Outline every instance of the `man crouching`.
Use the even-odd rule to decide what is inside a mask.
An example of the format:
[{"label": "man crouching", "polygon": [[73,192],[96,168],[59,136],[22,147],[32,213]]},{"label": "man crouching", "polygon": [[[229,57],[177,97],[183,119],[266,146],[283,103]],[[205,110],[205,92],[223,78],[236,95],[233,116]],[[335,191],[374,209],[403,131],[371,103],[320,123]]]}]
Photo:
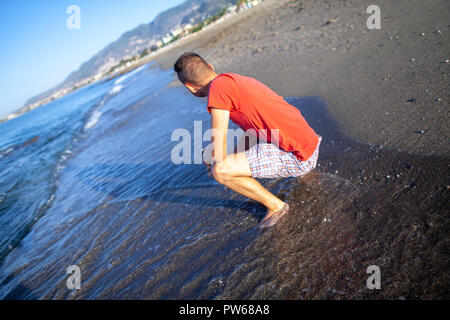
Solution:
[{"label": "man crouching", "polygon": [[[207,110],[211,114],[212,144],[211,163],[206,164],[216,181],[247,197],[259,202],[267,208],[267,214],[261,222],[260,227],[265,228],[276,224],[289,210],[289,205],[278,198],[262,186],[255,178],[294,177],[304,175],[316,167],[321,139],[308,124],[298,109],[287,103],[284,99],[262,83],[252,78],[233,73],[216,74],[212,66],[196,53],[186,52],[175,62],[174,69],[179,79],[192,94],[198,97],[208,97]],[[248,145],[245,151],[230,154],[226,154],[229,119],[246,131],[255,132],[259,142],[252,146]]]}]

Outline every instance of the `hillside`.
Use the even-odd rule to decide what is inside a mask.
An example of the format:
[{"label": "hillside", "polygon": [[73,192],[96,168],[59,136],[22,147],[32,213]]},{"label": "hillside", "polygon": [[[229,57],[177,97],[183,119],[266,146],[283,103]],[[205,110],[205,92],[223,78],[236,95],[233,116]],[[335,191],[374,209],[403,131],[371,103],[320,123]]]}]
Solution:
[{"label": "hillside", "polygon": [[182,26],[190,23],[192,24],[209,16],[214,14],[221,9],[231,4],[235,3],[235,0],[187,0],[179,5],[162,12],[156,16],[154,20],[146,24],[141,24],[134,29],[126,32],[121,35],[119,39],[109,44],[103,49],[81,65],[79,69],[70,73],[64,81],[58,85],[40,94],[33,97],[26,101],[25,106],[32,104],[49,96],[62,89],[70,87],[84,79],[91,77],[102,71],[109,69],[112,66],[117,64],[121,59],[135,55],[154,44],[165,35],[178,26]]}]

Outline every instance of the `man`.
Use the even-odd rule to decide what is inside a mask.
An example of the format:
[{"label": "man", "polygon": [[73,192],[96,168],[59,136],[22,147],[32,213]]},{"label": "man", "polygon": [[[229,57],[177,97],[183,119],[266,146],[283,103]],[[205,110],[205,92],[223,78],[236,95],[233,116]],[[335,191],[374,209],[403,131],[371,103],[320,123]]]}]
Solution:
[{"label": "man", "polygon": [[[175,62],[174,69],[179,79],[192,94],[198,97],[208,97],[207,110],[211,115],[212,141],[213,150],[211,156],[212,161],[207,165],[216,181],[247,197],[262,203],[267,209],[267,213],[260,225],[263,228],[272,226],[288,213],[289,206],[266,189],[254,178],[265,178],[299,176],[307,173],[316,167],[319,147],[321,139],[307,123],[298,109],[288,104],[285,100],[259,81],[251,78],[232,73],[226,73],[217,75],[212,66],[196,53],[186,52]],[[232,154],[226,154],[227,144],[227,131],[230,118],[245,131],[250,130],[256,134],[259,139],[259,143],[247,148],[244,152],[239,152]]]}]

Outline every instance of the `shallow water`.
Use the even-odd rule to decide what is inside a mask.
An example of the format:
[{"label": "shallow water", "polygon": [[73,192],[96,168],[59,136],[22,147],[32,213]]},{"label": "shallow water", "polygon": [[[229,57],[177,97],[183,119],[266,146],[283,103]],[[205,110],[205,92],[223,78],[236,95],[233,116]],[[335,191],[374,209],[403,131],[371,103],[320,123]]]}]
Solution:
[{"label": "shallow water", "polygon": [[[448,226],[449,158],[444,156],[418,155],[354,141],[341,135],[338,125],[328,116],[327,108],[333,107],[316,97],[287,97],[288,102],[299,108],[315,130],[323,137],[317,170],[301,179],[265,179],[263,184],[291,204],[291,212],[283,221],[269,230],[261,231],[257,226],[265,212],[261,206],[223,187],[207,176],[204,166],[191,164],[174,165],[170,159],[170,151],[176,143],[170,140],[171,132],[177,128],[193,129],[194,121],[203,121],[204,129],[210,126],[203,100],[192,97],[183,88],[167,87],[172,79],[171,73],[147,66],[121,78],[89,87],[11,121],[0,125],[2,136],[1,151],[13,148],[14,152],[0,158],[2,174],[1,230],[6,245],[0,270],[0,297],[27,299],[172,299],[282,298],[287,299],[336,298],[448,298]],[[366,289],[366,267],[372,264],[380,265],[382,275],[382,290]],[[66,285],[68,265],[78,265],[81,270],[81,290],[69,290]],[[56,134],[56,146],[49,141]]]}]

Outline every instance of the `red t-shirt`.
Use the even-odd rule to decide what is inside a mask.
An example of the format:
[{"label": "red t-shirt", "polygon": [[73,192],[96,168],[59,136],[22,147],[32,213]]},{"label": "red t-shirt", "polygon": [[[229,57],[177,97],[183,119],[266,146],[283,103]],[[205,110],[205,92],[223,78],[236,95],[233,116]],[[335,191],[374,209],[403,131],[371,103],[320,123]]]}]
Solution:
[{"label": "red t-shirt", "polygon": [[307,160],[313,153],[318,143],[318,136],[305,120],[298,109],[287,103],[284,99],[262,83],[252,78],[232,73],[224,73],[216,77],[211,83],[209,89],[207,110],[210,114],[210,108],[215,108],[229,110],[231,120],[245,131],[249,129],[254,129],[259,137],[261,134],[268,133],[263,138],[270,142],[272,134],[277,135],[277,132],[272,133],[271,130],[278,129],[278,143],[280,148],[287,152],[291,152],[301,161]]}]

